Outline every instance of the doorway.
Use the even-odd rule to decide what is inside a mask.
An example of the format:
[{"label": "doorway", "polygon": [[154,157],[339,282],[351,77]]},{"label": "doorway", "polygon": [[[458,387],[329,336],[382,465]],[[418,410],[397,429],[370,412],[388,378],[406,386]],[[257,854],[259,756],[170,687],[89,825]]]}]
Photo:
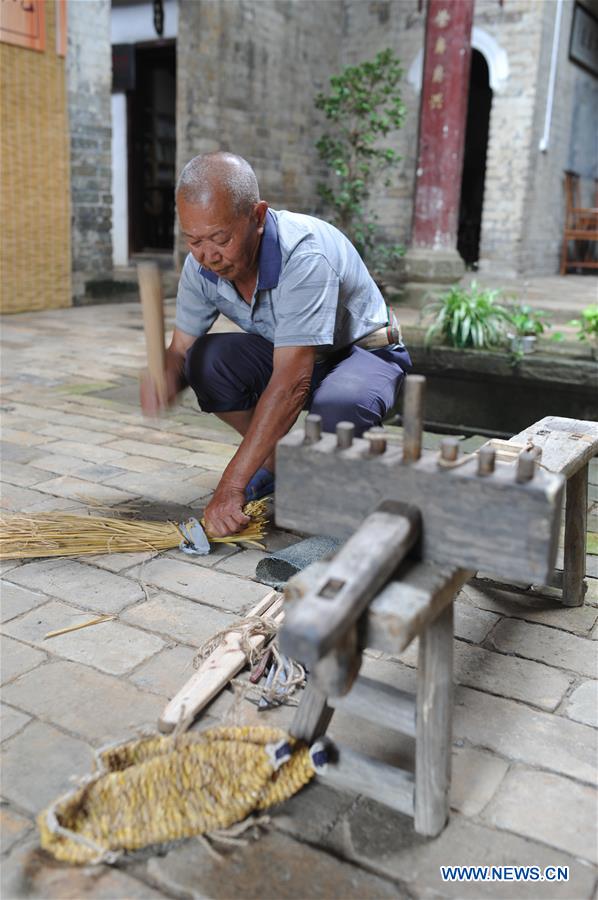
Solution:
[{"label": "doorway", "polygon": [[172,252],[174,247],[174,200],[176,145],[176,54],[174,41],[163,44],[135,45],[135,89],[129,93],[128,115],[129,151],[129,245],[132,254]]},{"label": "doorway", "polygon": [[488,66],[484,57],[478,50],[472,49],[472,53],[467,118],[461,191],[457,248],[467,267],[475,268],[479,258],[483,203],[492,91],[490,87]]}]

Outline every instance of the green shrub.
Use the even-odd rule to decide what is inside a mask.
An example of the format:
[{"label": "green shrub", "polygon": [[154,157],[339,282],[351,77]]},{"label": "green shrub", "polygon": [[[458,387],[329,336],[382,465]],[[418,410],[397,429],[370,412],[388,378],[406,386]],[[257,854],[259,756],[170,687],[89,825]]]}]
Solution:
[{"label": "green shrub", "polygon": [[510,309],[510,320],[518,336],[533,336],[538,337],[551,327],[551,323],[546,312],[534,308],[528,305],[516,305]]},{"label": "green shrub", "polygon": [[426,332],[425,343],[429,345],[435,337],[441,337],[444,343],[454,347],[482,349],[495,347],[504,342],[507,326],[510,321],[509,311],[497,302],[501,292],[497,290],[480,289],[474,280],[468,289],[454,285],[438,299],[427,305],[423,313],[427,317],[433,316],[433,320]]},{"label": "green shrub", "polygon": [[598,304],[586,307],[582,312],[581,319],[573,319],[568,323],[578,329],[577,337],[579,341],[592,343],[598,346]]}]

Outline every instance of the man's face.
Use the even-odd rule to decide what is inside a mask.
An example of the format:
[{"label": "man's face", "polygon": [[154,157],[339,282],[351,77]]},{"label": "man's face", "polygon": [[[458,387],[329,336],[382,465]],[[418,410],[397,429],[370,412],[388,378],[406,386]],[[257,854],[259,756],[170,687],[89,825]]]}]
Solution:
[{"label": "man's face", "polygon": [[257,263],[257,257],[267,206],[263,201],[255,205],[249,213],[236,215],[228,198],[215,197],[207,206],[192,204],[180,197],[177,201],[178,214],[182,233],[195,260],[207,269],[230,281],[241,280],[255,274]]}]

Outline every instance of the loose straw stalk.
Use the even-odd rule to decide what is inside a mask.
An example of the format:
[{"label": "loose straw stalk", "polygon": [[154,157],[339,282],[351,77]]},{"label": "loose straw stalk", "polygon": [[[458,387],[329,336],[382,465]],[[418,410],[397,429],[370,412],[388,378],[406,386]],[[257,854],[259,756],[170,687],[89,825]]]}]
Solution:
[{"label": "loose straw stalk", "polygon": [[[175,522],[158,522],[112,517],[84,516],[58,512],[33,515],[13,514],[0,516],[0,559],[17,559],[61,556],[76,556],[122,552],[159,551],[178,547],[184,537]],[[226,537],[208,537],[211,543],[257,543],[264,537],[266,523],[266,502],[261,500],[248,503],[243,510],[252,520],[242,532]]]}]

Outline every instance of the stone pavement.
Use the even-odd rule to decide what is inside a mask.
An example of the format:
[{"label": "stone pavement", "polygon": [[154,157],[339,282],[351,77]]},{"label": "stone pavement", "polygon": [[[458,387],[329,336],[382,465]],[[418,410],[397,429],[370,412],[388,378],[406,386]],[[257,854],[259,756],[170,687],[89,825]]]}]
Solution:
[{"label": "stone pavement", "polygon": [[[451,824],[434,841],[415,835],[409,819],[361,797],[339,793],[317,783],[273,812],[264,836],[239,848],[224,848],[225,862],[218,862],[196,839],[133,858],[114,868],[70,868],[54,864],[39,851],[34,823],[36,813],[89,770],[95,748],[154,727],[165,702],[191,674],[194,651],[209,636],[245,612],[267,589],[253,577],[261,551],[221,548],[205,558],[185,558],[177,551],[2,563],[2,898],[57,898],[304,898],[563,897],[583,900],[596,896],[596,836],[598,571],[596,533],[589,537],[589,591],[585,607],[571,610],[529,596],[467,586],[456,601],[456,696]],[[108,508],[164,519],[200,511],[234,449],[236,436],[218,421],[195,411],[191,397],[160,421],[144,421],[137,407],[137,372],[145,359],[140,309],[133,303],[13,316],[2,322],[2,507],[16,512]],[[438,867],[443,864],[569,866],[568,884],[442,884]],[[414,759],[412,741],[391,739],[383,728],[365,728],[338,712],[331,732],[359,749],[407,764]],[[255,722],[288,725],[293,707],[258,714],[253,696],[239,688],[227,690],[213,702],[200,724]],[[414,687],[416,651],[413,646],[399,659],[367,654],[365,673],[407,689]],[[43,634],[104,612],[116,614],[113,621],[44,642]],[[598,463],[591,466],[590,530],[598,533]],[[272,530],[266,542],[268,551],[298,540],[293,534]],[[428,445],[437,445],[439,435],[426,435]]]}]

